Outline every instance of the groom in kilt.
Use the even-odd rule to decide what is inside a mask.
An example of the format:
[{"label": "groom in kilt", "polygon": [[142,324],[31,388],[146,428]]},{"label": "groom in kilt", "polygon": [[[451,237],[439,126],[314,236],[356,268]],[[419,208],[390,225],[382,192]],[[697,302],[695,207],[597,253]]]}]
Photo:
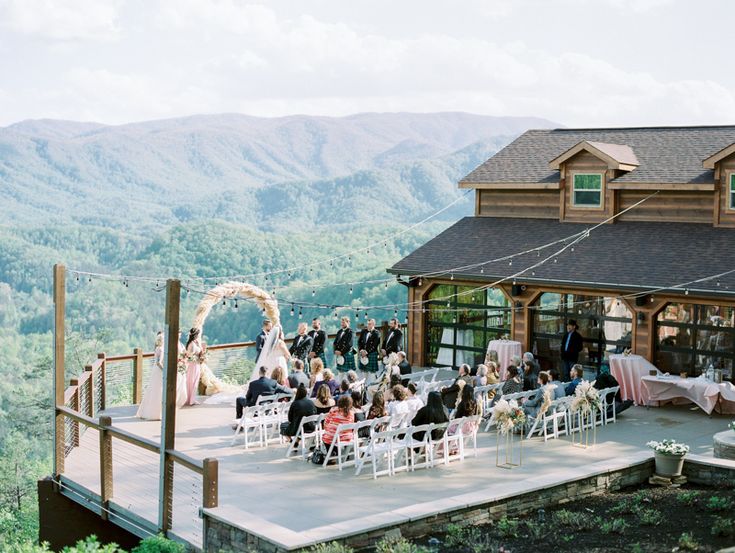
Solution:
[{"label": "groom in kilt", "polygon": [[345,316],[341,318],[341,327],[337,334],[333,343],[333,347],[335,358],[335,363],[337,360],[338,356],[342,356],[344,361],[342,365],[336,363],[336,370],[340,372],[347,372],[355,369],[355,364],[353,344],[353,332],[350,326],[350,318]]},{"label": "groom in kilt", "polygon": [[361,369],[374,374],[378,372],[378,349],[380,345],[380,333],[375,327],[375,319],[369,319],[367,323],[367,327],[361,330],[358,340],[358,347],[360,358],[367,358],[367,365],[360,364]]}]

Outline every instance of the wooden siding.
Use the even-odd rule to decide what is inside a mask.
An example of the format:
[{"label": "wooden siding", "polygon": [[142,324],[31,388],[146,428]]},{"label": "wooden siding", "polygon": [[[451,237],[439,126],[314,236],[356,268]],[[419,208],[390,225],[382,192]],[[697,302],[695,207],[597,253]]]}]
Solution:
[{"label": "wooden siding", "polygon": [[559,215],[558,208],[559,190],[477,190],[478,198],[476,205],[476,215],[481,216],[548,219],[557,219]]},{"label": "wooden siding", "polygon": [[[561,193],[559,215],[560,220],[570,222],[599,222],[608,218],[616,211],[616,197],[614,191],[608,189],[606,185],[607,181],[615,176],[614,170],[609,170],[606,163],[589,152],[584,151],[572,157],[563,164],[564,187]],[[602,208],[581,208],[573,205],[573,175],[579,173],[603,173],[602,185],[603,203]]]},{"label": "wooden siding", "polygon": [[718,205],[715,206],[716,216],[715,224],[718,226],[729,227],[735,227],[735,211],[730,209],[728,203],[729,198],[728,193],[730,182],[730,175],[735,173],[735,155],[732,155],[719,162],[716,172],[719,174],[719,179],[717,179],[715,196],[715,201]]},{"label": "wooden siding", "polygon": [[[620,216],[618,221],[658,221],[704,223],[713,224],[713,193],[696,191],[659,191],[659,193],[631,211]],[[653,193],[653,191],[633,190],[617,190],[620,212]]]}]

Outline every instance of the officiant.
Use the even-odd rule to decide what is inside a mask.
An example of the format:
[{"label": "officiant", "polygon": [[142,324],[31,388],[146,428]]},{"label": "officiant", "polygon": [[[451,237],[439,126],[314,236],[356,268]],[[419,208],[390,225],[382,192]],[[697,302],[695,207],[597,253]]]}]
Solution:
[{"label": "officiant", "polygon": [[358,338],[358,347],[360,358],[360,366],[359,368],[370,373],[377,373],[378,369],[378,350],[380,343],[380,333],[375,327],[375,319],[369,319],[367,323],[367,327],[362,329]]},{"label": "officiant", "polygon": [[[327,366],[326,361],[325,346],[327,335],[321,328],[321,322],[319,318],[314,318],[312,321],[312,330],[308,333],[311,338],[313,343],[309,356],[310,360],[317,357],[321,359],[325,367]],[[310,366],[308,363],[306,367],[306,372],[310,373]]]},{"label": "officiant", "polygon": [[305,364],[308,362],[309,356],[313,346],[313,340],[307,333],[307,324],[303,322],[298,324],[298,334],[293,340],[291,347],[288,349],[293,358],[299,359]]}]

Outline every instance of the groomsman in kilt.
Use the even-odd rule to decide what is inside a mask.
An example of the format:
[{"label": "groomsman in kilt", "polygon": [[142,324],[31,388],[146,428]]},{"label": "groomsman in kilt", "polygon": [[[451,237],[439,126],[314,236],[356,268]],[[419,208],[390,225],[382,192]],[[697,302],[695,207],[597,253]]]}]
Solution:
[{"label": "groomsman in kilt", "polygon": [[[327,366],[325,353],[326,333],[321,328],[320,318],[314,318],[312,321],[312,329],[308,334],[312,339],[313,343],[311,351],[309,354],[309,360],[320,357],[325,367]],[[310,366],[307,370],[308,375],[310,371]]]},{"label": "groomsman in kilt", "polygon": [[392,353],[397,353],[402,350],[402,333],[400,329],[400,324],[397,318],[392,318],[389,323],[389,331],[383,343],[381,354],[384,357],[388,356]]},{"label": "groomsman in kilt", "polygon": [[[345,316],[341,318],[341,327],[337,334],[333,344],[336,365],[336,369],[340,372],[347,372],[355,369],[355,364],[353,344],[353,332],[350,326],[350,318]],[[338,361],[341,356],[343,363],[340,365]]]},{"label": "groomsman in kilt", "polygon": [[[375,327],[375,319],[369,319],[367,323],[367,327],[361,330],[358,340],[358,348],[361,361],[359,368],[370,373],[374,374],[378,372],[378,351],[380,343],[380,333]],[[362,358],[367,358],[367,364],[363,364]]]},{"label": "groomsman in kilt", "polygon": [[299,359],[306,364],[308,356],[312,349],[313,341],[311,337],[307,333],[307,324],[303,322],[298,324],[298,332],[292,343],[291,347],[289,349],[289,353],[295,358]]}]

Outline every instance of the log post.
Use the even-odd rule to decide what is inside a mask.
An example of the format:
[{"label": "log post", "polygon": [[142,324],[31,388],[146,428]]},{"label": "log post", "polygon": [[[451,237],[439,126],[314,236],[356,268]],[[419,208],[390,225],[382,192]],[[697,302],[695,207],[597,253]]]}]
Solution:
[{"label": "log post", "polygon": [[101,374],[100,377],[101,385],[99,393],[100,395],[99,401],[100,405],[100,410],[104,410],[106,407],[106,353],[99,353],[97,358],[102,360],[100,367]]},{"label": "log post", "polygon": [[54,443],[53,473],[56,478],[64,472],[65,426],[65,417],[55,409],[64,405],[65,363],[64,364],[65,351],[65,266],[61,264],[55,264],[53,270],[54,331],[53,335],[54,345],[54,378],[53,382],[55,410],[54,421]]},{"label": "log post", "polygon": [[[80,412],[80,394],[79,379],[70,379],[70,387],[74,389],[74,393],[72,397],[72,402],[71,409],[78,413]],[[79,447],[79,435],[80,423],[75,420],[72,421],[73,434],[72,447]]]},{"label": "log post", "polygon": [[163,373],[163,382],[160,457],[159,480],[159,511],[158,522],[159,530],[165,535],[171,529],[173,506],[173,481],[174,471],[173,460],[167,452],[175,449],[176,397],[178,354],[179,317],[181,285],[179,280],[169,279],[166,284],[165,339],[165,369]]},{"label": "log post", "polygon": [[143,352],[142,348],[134,348],[133,382],[133,404],[140,404],[142,400],[143,382]]},{"label": "log post", "polygon": [[111,416],[101,416],[99,420],[100,425],[99,436],[100,466],[100,482],[101,510],[100,515],[103,520],[107,520],[108,516],[109,502],[113,495],[113,464],[112,437],[108,431],[112,424]]},{"label": "log post", "polygon": [[91,365],[86,365],[84,368],[86,379],[86,389],[82,392],[86,395],[87,405],[87,410],[84,414],[91,418],[94,417],[94,374],[93,369]]},{"label": "log post", "polygon": [[205,458],[203,462],[203,493],[202,504],[204,508],[213,508],[218,506],[218,460],[214,458]]}]

